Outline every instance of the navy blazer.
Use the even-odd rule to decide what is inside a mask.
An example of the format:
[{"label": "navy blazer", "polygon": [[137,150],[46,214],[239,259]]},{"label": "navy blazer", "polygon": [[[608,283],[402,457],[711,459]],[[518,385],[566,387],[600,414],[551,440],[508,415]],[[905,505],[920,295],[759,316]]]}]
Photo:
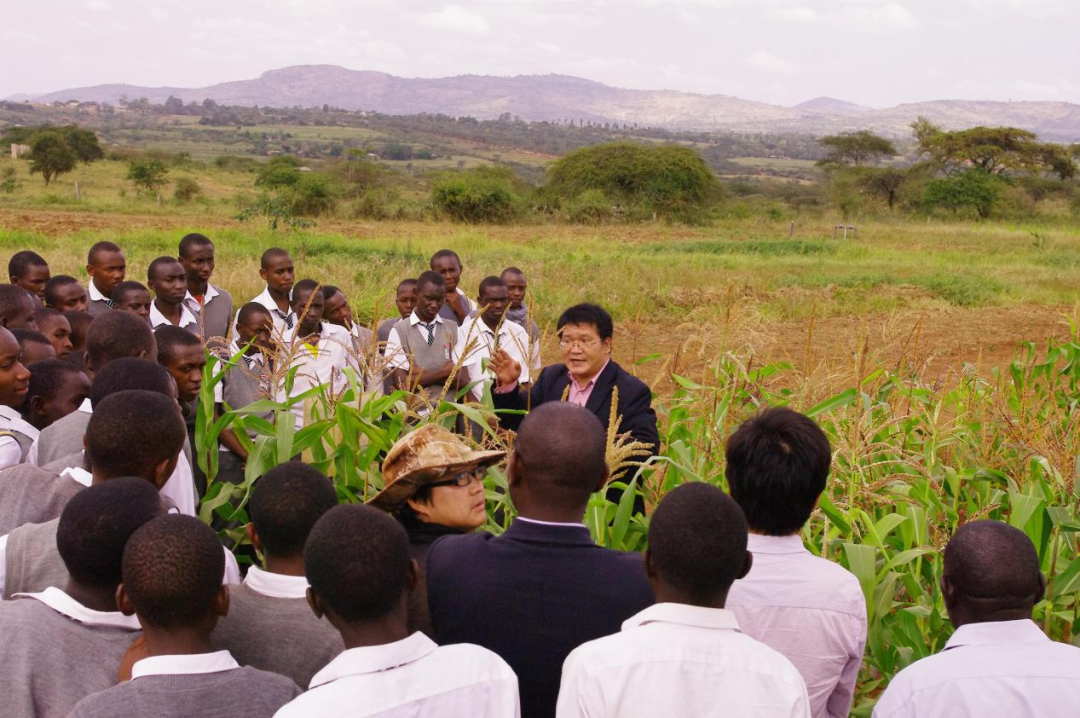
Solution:
[{"label": "navy blazer", "polygon": [[620,631],[622,622],[654,603],[641,555],[613,551],[595,545],[586,527],[547,526],[516,519],[502,536],[481,533],[439,538],[428,554],[427,578],[430,613],[438,644],[471,643],[488,648],[505,659],[518,676],[522,718],[551,718],[555,713],[563,662],[572,650],[583,643]]},{"label": "navy blazer", "polygon": [[[659,451],[659,438],[656,415],[651,405],[651,392],[646,384],[624,370],[612,360],[600,374],[586,404],[586,408],[598,416],[606,430],[608,426],[614,387],[618,387],[619,393],[618,413],[622,416],[620,432],[631,434],[635,440],[650,445],[655,456]],[[500,394],[492,392],[495,409],[523,410],[550,401],[560,401],[570,382],[569,371],[564,364],[546,366],[527,394],[523,389]],[[503,428],[517,430],[523,417],[519,414],[502,414],[499,419]]]}]

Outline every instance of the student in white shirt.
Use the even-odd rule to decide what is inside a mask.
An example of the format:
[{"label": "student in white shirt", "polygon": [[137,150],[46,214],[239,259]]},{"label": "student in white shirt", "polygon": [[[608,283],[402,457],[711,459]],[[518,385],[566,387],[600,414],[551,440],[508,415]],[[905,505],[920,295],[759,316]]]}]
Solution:
[{"label": "student in white shirt", "polygon": [[460,288],[459,284],[463,268],[460,258],[453,250],[444,249],[435,253],[432,257],[429,264],[431,270],[441,275],[446,285],[446,300],[439,313],[442,318],[460,325],[472,314],[476,311],[477,307]]},{"label": "student in white shirt", "polygon": [[88,300],[86,310],[93,317],[107,312],[113,308],[111,297],[117,285],[124,281],[126,273],[126,260],[120,247],[110,241],[99,241],[89,249],[86,270],[90,278],[87,288]]},{"label": "student in white shirt", "polygon": [[[323,322],[324,300],[316,280],[306,279],[297,282],[293,290],[292,310],[297,319],[295,326],[283,336],[287,347],[285,360],[290,369],[296,368],[292,391],[289,398],[297,397],[316,386],[325,387],[327,392],[337,394],[345,388],[347,380],[343,372],[348,363],[348,353],[352,336],[342,327]],[[316,397],[294,405],[293,412],[298,416],[298,427],[307,419],[303,404],[317,404],[320,400]]]},{"label": "student in white shirt", "polygon": [[501,349],[521,365],[522,371],[518,381],[525,389],[531,383],[529,354],[530,340],[525,329],[504,317],[510,300],[506,283],[499,277],[489,276],[480,283],[478,302],[483,312],[465,319],[458,331],[458,343],[456,355],[463,358],[461,362],[461,371],[467,373],[464,382],[474,385],[470,392],[477,401],[483,396],[483,381],[495,381],[495,373],[486,366],[493,353]]},{"label": "student in white shirt", "polygon": [[1075,715],[1080,705],[1080,647],[1051,641],[1031,619],[1034,606],[1044,598],[1046,583],[1034,545],[1023,532],[1002,522],[983,520],[961,525],[945,548],[941,589],[948,615],[956,630],[940,653],[917,661],[895,676],[873,710],[874,718],[913,718],[925,716],[948,716],[952,718],[1028,718]]},{"label": "student in white shirt", "polygon": [[[261,304],[270,310],[274,322],[275,340],[281,337],[294,327],[297,318],[292,309],[291,299],[295,275],[294,263],[287,251],[280,248],[270,248],[265,251],[261,258],[260,276],[267,284],[263,292],[251,301]],[[234,326],[239,317],[235,317],[233,322]]]},{"label": "student in white shirt", "polygon": [[197,233],[189,233],[182,238],[178,247],[178,258],[185,270],[187,287],[184,299],[186,305],[191,312],[199,317],[203,332],[203,339],[208,340],[215,337],[227,337],[229,330],[229,323],[232,318],[232,298],[229,292],[210,283],[215,265],[215,249],[212,241],[204,235]]},{"label": "student in white shirt", "polygon": [[778,652],[742,633],[736,616],[724,607],[730,584],[751,570],[753,556],[747,551],[746,522],[738,505],[718,489],[702,482],[681,485],[665,496],[651,516],[645,566],[657,603],[624,622],[620,633],[588,642],[571,652],[564,664],[556,714],[557,718],[650,718],[657,716],[676,718],[719,718],[723,716],[810,717],[805,684],[795,667]]},{"label": "student in white shirt", "polygon": [[809,418],[788,408],[770,408],[741,425],[728,441],[726,449],[726,474],[732,497],[744,510],[750,532],[749,549],[755,555],[754,571],[734,584],[728,596],[728,607],[736,614],[744,632],[785,655],[804,676],[814,718],[845,718],[849,714],[867,637],[866,599],[856,577],[836,563],[812,554],[803,544],[800,534],[826,485],[831,463],[831,449],[825,433]]},{"label": "student in white shirt", "polygon": [[366,386],[370,377],[378,376],[380,372],[377,347],[373,346],[376,342],[374,332],[355,321],[347,298],[341,289],[330,284],[321,288],[324,300],[324,321],[345,330],[351,336],[347,354],[348,361]]},{"label": "student in white shirt", "polygon": [[149,324],[153,299],[149,289],[138,281],[125,281],[116,286],[111,297],[115,310],[130,312],[142,318]]},{"label": "student in white shirt", "polygon": [[186,306],[185,299],[187,292],[187,276],[183,266],[176,258],[163,256],[153,260],[147,271],[148,287],[156,296],[150,307],[149,320],[152,328],[170,325],[185,329],[197,336],[201,336],[202,332],[198,317]]},{"label": "student in white shirt", "polygon": [[540,335],[538,326],[524,300],[527,292],[527,280],[523,271],[515,266],[504,269],[500,276],[507,285],[510,301],[507,318],[527,330],[530,339],[529,366],[535,372],[539,372],[542,367],[541,358]]},{"label": "student in white shirt", "polygon": [[320,716],[405,718],[517,718],[519,711],[517,678],[507,664],[493,652],[467,643],[440,647],[420,632],[408,634],[407,597],[417,584],[418,566],[410,557],[407,534],[396,521],[372,506],[340,505],[323,515],[309,536],[304,554],[305,569],[310,586],[307,599],[316,615],[327,619],[340,633],[347,649],[313,677],[309,691],[281,709],[277,718]]},{"label": "student in white shirt", "polygon": [[29,390],[30,373],[22,363],[20,349],[16,339],[9,330],[0,325],[0,468],[14,465],[25,461],[31,446],[38,437],[38,430],[24,421],[15,408],[23,404]]}]

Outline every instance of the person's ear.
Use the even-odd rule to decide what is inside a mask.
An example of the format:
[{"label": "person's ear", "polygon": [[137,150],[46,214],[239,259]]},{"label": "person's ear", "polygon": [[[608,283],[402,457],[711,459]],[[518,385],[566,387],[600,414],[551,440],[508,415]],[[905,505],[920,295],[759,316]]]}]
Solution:
[{"label": "person's ear", "polygon": [[939,582],[943,598],[946,605],[946,609],[955,602],[956,592],[955,588],[951,582],[943,572]]},{"label": "person's ear", "polygon": [[1045,597],[1047,582],[1045,574],[1039,572],[1037,592],[1035,596],[1034,603],[1037,603]]},{"label": "person's ear", "polygon": [[257,553],[263,553],[263,547],[260,539],[255,530],[254,524],[252,522],[248,522],[245,527],[245,533],[251,544]]},{"label": "person's ear", "polygon": [[751,571],[753,563],[753,554],[748,549],[745,553],[744,563],[739,573],[736,578],[737,580],[745,578]]},{"label": "person's ear", "polygon": [[427,518],[430,518],[430,506],[413,498],[409,498],[406,502],[409,507],[415,512],[422,521]]},{"label": "person's ear", "polygon": [[229,590],[227,585],[221,585],[212,602],[212,609],[215,616],[223,617],[228,615],[230,604],[230,599]]},{"label": "person's ear", "polygon": [[507,466],[507,478],[508,486],[516,486],[520,485],[521,476],[524,472],[524,468],[523,463],[518,453],[515,449],[510,455]]},{"label": "person's ear", "polygon": [[160,491],[164,487],[174,470],[176,463],[175,459],[165,459],[155,465],[153,471],[152,482],[156,489]]},{"label": "person's ear", "polygon": [[116,602],[117,608],[124,616],[131,616],[135,614],[135,610],[133,605],[130,600],[123,583],[118,585],[116,593]]},{"label": "person's ear", "polygon": [[418,562],[414,559],[410,560],[406,580],[406,590],[408,594],[412,594],[416,589],[419,584],[421,579],[420,574],[420,568]]},{"label": "person's ear", "polygon": [[610,336],[609,338],[603,339],[601,343],[603,348],[604,353],[611,355],[612,351],[612,339]]},{"label": "person's ear", "polygon": [[30,397],[30,407],[31,415],[45,415],[45,397],[38,395]]},{"label": "person's ear", "polygon": [[309,586],[306,592],[306,599],[309,607],[316,618],[321,619],[325,616],[325,611],[321,599],[315,591]]},{"label": "person's ear", "polygon": [[643,562],[647,578],[652,581],[656,578],[656,574],[650,549],[646,548],[643,554]]},{"label": "person's ear", "polygon": [[604,490],[604,489],[607,484],[610,477],[610,469],[605,462],[604,470],[603,473],[594,489],[594,493]]},{"label": "person's ear", "polygon": [[93,380],[93,375],[94,369],[91,363],[90,356],[88,352],[84,351],[82,359],[83,359],[83,366],[84,372]]},{"label": "person's ear", "polygon": [[260,268],[259,273],[261,278],[265,281],[267,277],[267,270],[264,268]]}]

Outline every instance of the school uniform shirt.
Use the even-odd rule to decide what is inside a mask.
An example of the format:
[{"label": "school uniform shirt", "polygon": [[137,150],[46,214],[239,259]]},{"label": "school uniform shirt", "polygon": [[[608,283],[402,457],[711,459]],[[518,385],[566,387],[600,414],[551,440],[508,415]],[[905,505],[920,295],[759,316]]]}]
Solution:
[{"label": "school uniform shirt", "polygon": [[422,633],[417,632],[404,639],[385,645],[349,649],[342,653],[314,676],[309,691],[277,711],[276,718],[340,717],[419,718],[516,718],[520,715],[517,678],[506,662],[489,650],[470,644],[439,646]]},{"label": "school uniform shirt", "polygon": [[732,611],[671,603],[659,603],[645,609],[624,622],[620,633],[585,643],[571,652],[564,663],[555,718],[654,718],[658,716],[692,716],[696,718],[718,718],[730,716],[810,717],[806,686],[792,663],[774,650],[742,633]]},{"label": "school uniform shirt", "polygon": [[1033,621],[1025,619],[962,625],[957,629],[940,653],[915,662],[895,676],[873,710],[873,718],[910,718],[926,716],[948,716],[952,718],[1026,718],[1075,715],[1080,705],[1080,648],[1050,640]]},{"label": "school uniform shirt", "polygon": [[[241,348],[235,340],[230,343],[222,362],[217,365],[218,370],[226,372],[224,378],[215,387],[215,403],[220,404],[224,402],[232,409],[240,409],[256,401],[273,398],[271,372],[262,353],[247,355],[241,355],[236,364],[231,366],[226,363],[230,358],[241,353]],[[272,421],[272,411],[257,416]],[[233,454],[224,444],[220,444],[220,450]],[[258,435],[251,431],[249,436],[253,439]]]},{"label": "school uniform shirt", "polygon": [[[467,319],[478,309],[477,304],[472,300],[458,287],[455,291],[461,299],[462,304],[465,308],[465,313]],[[438,314],[442,318],[457,324],[461,323],[453,309],[448,302],[445,301]]]},{"label": "school uniform shirt", "polygon": [[[268,309],[272,318],[275,338],[282,336],[294,327],[297,319],[296,314],[290,308],[288,312],[284,312],[280,310],[276,302],[270,294],[268,285],[262,293],[251,300],[252,302],[260,304]],[[239,310],[238,309],[233,319],[233,327],[238,323]]]},{"label": "school uniform shirt", "polygon": [[185,296],[184,302],[188,309],[199,318],[206,339],[217,337],[227,338],[230,331],[229,321],[233,314],[232,309],[233,305],[231,295],[225,290],[208,283],[206,293],[200,299],[188,291]]},{"label": "school uniform shirt", "polygon": [[[343,370],[348,362],[348,352],[351,345],[351,336],[347,330],[342,327],[322,322],[318,338],[313,344],[308,337],[297,337],[297,327],[287,331],[284,336],[291,368],[297,368],[290,397],[295,397],[317,386],[323,386],[336,393],[344,389],[347,383]],[[298,419],[297,428],[301,426],[304,420],[304,401],[292,408]]]},{"label": "school uniform shirt", "polygon": [[726,607],[734,612],[744,633],[764,643],[788,658],[801,673],[806,684],[814,718],[846,718],[849,713],[867,636],[866,601],[860,585],[854,575],[836,563],[816,556],[806,549],[799,535],[775,537],[750,534],[747,548],[753,555],[753,568],[746,577],[735,582],[729,592]]},{"label": "school uniform shirt", "polygon": [[137,661],[132,668],[132,679],[81,700],[70,715],[74,718],[130,718],[182,716],[243,716],[247,718],[270,718],[278,708],[300,694],[300,688],[287,677],[248,667],[241,667],[226,650],[206,654],[153,656]]},{"label": "school uniform shirt", "polygon": [[[201,335],[201,329],[197,315],[192,312],[186,305],[182,303],[180,320],[179,327],[186,329],[197,336]],[[150,305],[149,319],[152,329],[156,330],[158,328],[165,325],[174,326],[170,320],[166,318],[156,305],[156,301],[152,301]]]},{"label": "school uniform shirt", "polygon": [[[458,342],[459,325],[436,314],[431,324],[423,323],[414,311],[407,320],[400,320],[393,329],[385,349],[386,372],[398,369],[408,372],[412,366],[420,370],[435,370],[441,368],[448,361],[457,362],[456,349]],[[435,403],[443,393],[444,381],[421,388],[429,403]],[[417,409],[418,415],[425,416],[430,413],[430,406],[424,405]],[[448,392],[447,398],[452,401],[454,397]],[[432,339],[430,345],[427,340],[430,332]]]},{"label": "school uniform shirt", "polygon": [[93,318],[97,316],[113,309],[114,305],[110,298],[105,296],[96,286],[92,278],[87,287],[88,300],[87,311]]},{"label": "school uniform shirt", "polygon": [[34,716],[38,718],[64,718],[82,698],[117,684],[120,665],[133,640],[139,635],[140,627],[135,616],[125,616],[117,611],[102,612],[87,608],[59,588],[51,587],[39,593],[19,594],[12,600],[0,605],[0,650],[4,666],[0,673],[0,693],[4,716]]},{"label": "school uniform shirt", "polygon": [[27,461],[34,442],[38,439],[39,431],[23,419],[17,410],[5,405],[0,405],[0,469]]},{"label": "school uniform shirt", "polygon": [[[458,331],[458,343],[455,351],[456,357],[462,357],[462,370],[467,370],[470,384],[481,380],[495,380],[495,374],[485,366],[497,348],[501,348],[521,365],[520,383],[531,383],[529,354],[530,342],[528,334],[519,324],[504,320],[498,327],[498,336],[478,315],[467,318]],[[475,400],[482,399],[483,383],[473,387],[470,391]]]}]

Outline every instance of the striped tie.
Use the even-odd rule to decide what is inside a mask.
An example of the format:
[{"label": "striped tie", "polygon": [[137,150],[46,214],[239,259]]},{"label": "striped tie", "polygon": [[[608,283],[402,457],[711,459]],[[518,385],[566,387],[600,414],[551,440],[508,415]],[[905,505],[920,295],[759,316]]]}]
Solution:
[{"label": "striped tie", "polygon": [[287,328],[291,330],[293,327],[295,319],[292,313],[286,314],[279,309],[276,309],[277,314],[284,322]]},{"label": "striped tie", "polygon": [[426,341],[428,346],[432,346],[434,341],[434,336],[436,324],[437,323],[433,322],[432,323],[424,325],[427,331],[427,337]]}]

